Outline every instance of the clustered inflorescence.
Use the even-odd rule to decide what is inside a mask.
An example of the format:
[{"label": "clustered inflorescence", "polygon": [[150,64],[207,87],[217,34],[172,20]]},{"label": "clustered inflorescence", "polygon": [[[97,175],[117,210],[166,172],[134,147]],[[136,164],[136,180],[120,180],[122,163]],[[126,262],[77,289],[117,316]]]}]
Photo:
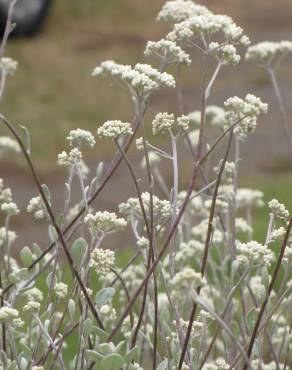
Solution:
[{"label": "clustered inflorescence", "polygon": [[[72,129],[67,136],[68,148],[58,155],[57,163],[67,171],[63,204],[58,204],[45,184],[37,183],[40,192],[27,201],[26,211],[45,225],[41,232],[41,241],[49,240],[49,245],[23,245],[23,239],[13,230],[14,220],[22,210],[10,188],[0,178],[0,297],[0,370],[88,369],[115,370],[198,370],[259,369],[268,370],[291,369],[291,277],[292,257],[291,216],[287,207],[275,198],[267,203],[262,191],[240,186],[241,145],[255,131],[259,118],[267,112],[268,106],[258,97],[248,93],[243,99],[234,95],[218,106],[210,104],[209,99],[216,79],[222,68],[239,64],[243,47],[248,48],[244,59],[255,63],[273,73],[288,52],[292,52],[292,41],[264,42],[250,46],[250,41],[242,29],[230,17],[214,13],[206,7],[189,0],[169,0],[162,8],[156,19],[166,22],[171,29],[161,40],[147,42],[144,55],[158,64],[158,68],[142,62],[131,66],[109,60],[102,62],[93,70],[92,75],[107,77],[129,96],[134,108],[134,119],[119,120],[111,117],[96,128],[96,135],[82,128]],[[201,57],[204,62],[201,102],[185,104],[181,88],[174,78],[192,66]],[[101,161],[90,179],[91,167],[84,163],[88,149],[93,153],[90,163],[98,156],[95,147],[108,142],[117,149],[114,159],[105,169]],[[127,184],[117,193],[112,193],[111,211],[103,209],[102,193],[107,185],[112,192],[110,181],[122,162]],[[6,136],[0,136],[0,158],[5,157],[8,152],[31,154],[30,145]],[[0,60],[1,99],[7,76],[15,73],[18,62],[3,56]],[[152,106],[156,92],[162,92],[169,87],[172,99],[177,99],[177,108],[171,101],[161,112]],[[255,209],[263,221],[267,217],[267,232],[258,239],[254,223]],[[217,153],[225,155],[219,161]]]}]

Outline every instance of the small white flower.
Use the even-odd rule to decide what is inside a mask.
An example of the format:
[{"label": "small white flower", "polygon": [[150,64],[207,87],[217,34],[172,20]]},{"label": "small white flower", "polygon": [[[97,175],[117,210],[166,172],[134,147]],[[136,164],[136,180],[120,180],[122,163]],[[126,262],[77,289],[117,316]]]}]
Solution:
[{"label": "small white flower", "polygon": [[272,199],[268,204],[269,207],[272,213],[277,217],[281,219],[287,220],[289,217],[289,213],[285,206],[277,200],[276,199]]},{"label": "small white flower", "polygon": [[163,134],[167,132],[172,128],[175,123],[175,119],[173,114],[170,114],[165,112],[163,113],[158,113],[155,117],[152,123],[152,130],[154,135]]},{"label": "small white flower", "polygon": [[129,88],[131,95],[134,91],[136,96],[141,97],[148,96],[152,92],[162,87],[175,87],[175,81],[173,77],[169,74],[165,72],[162,73],[147,64],[136,64],[134,68],[130,66],[126,65],[122,65],[110,60],[102,63],[99,67],[95,68],[93,72],[93,76],[105,75],[117,79],[126,84],[127,88]]},{"label": "small white flower", "polygon": [[113,323],[116,319],[117,318],[116,311],[114,308],[107,304],[102,306],[101,307],[99,311],[102,321],[106,323]]},{"label": "small white flower", "polygon": [[106,121],[102,126],[97,129],[97,136],[101,138],[116,139],[123,135],[132,135],[133,133],[131,126],[131,124],[127,122],[123,122],[119,120],[112,120],[110,121]]},{"label": "small white flower", "polygon": [[2,203],[1,208],[2,211],[10,215],[16,215],[20,212],[19,211],[17,204],[13,202],[8,202],[10,203]]},{"label": "small white flower", "polygon": [[2,202],[7,203],[12,202],[13,198],[12,200],[12,193],[10,188],[7,188],[3,190],[0,193],[0,202]]},{"label": "small white flower", "polygon": [[55,293],[57,297],[61,298],[61,299],[66,297],[68,293],[68,285],[62,282],[59,282],[58,284],[57,282],[54,288]]},{"label": "small white flower", "polygon": [[190,56],[179,46],[175,42],[168,40],[162,39],[156,42],[148,41],[144,54],[147,56],[151,56],[155,57],[164,61],[168,64],[176,64],[174,63],[190,65],[191,61]]},{"label": "small white flower", "polygon": [[12,320],[12,325],[13,327],[18,329],[24,327],[25,323],[24,322],[21,318],[16,318]]},{"label": "small white flower", "polygon": [[89,214],[84,218],[84,222],[88,225],[90,229],[93,233],[98,232],[107,233],[111,233],[116,232],[122,230],[127,226],[127,221],[123,218],[118,218],[116,214],[112,212],[104,211],[99,211],[94,214]]},{"label": "small white flower", "polygon": [[136,139],[135,142],[137,150],[140,151],[144,150],[144,146],[143,139],[144,138],[140,137]]},{"label": "small white flower", "polygon": [[246,138],[247,134],[253,132],[255,129],[257,121],[259,115],[267,113],[268,106],[264,103],[258,98],[251,94],[247,94],[244,100],[235,96],[230,98],[224,103],[225,111],[226,127],[236,124],[234,128],[234,133],[242,140]]},{"label": "small white flower", "polygon": [[29,302],[30,301],[36,301],[41,302],[43,299],[43,294],[40,289],[34,287],[26,291],[25,294]]},{"label": "small white flower", "polygon": [[7,242],[6,238],[7,239],[8,237],[8,243],[10,244],[14,242],[16,240],[17,236],[15,232],[13,231],[8,230],[8,233],[5,228],[6,227],[1,227],[0,230],[0,246],[2,246],[4,242]]},{"label": "small white flower", "polygon": [[58,155],[58,164],[62,166],[71,166],[75,164],[80,164],[80,163],[82,160],[82,154],[78,148],[73,148],[69,153],[69,154],[65,151],[64,151]]},{"label": "small white flower", "polygon": [[236,197],[236,206],[239,208],[247,207],[250,208],[258,208],[263,207],[264,204],[263,199],[263,192],[257,190],[245,188],[240,188],[237,190]]},{"label": "small white flower", "polygon": [[33,312],[34,311],[38,311],[40,309],[41,305],[39,302],[34,301],[30,300],[32,301],[28,301],[23,307],[23,311]]},{"label": "small white flower", "polygon": [[278,42],[264,41],[249,47],[245,56],[246,60],[254,62],[261,66],[266,68],[271,67],[283,58],[287,53],[292,51],[292,41],[282,41]]},{"label": "small white flower", "polygon": [[[217,127],[222,128],[225,124],[226,123],[225,116],[225,110],[221,107],[214,105],[210,105],[206,107],[205,116],[205,120],[207,125],[209,125],[213,127]],[[196,125],[196,126],[200,126],[201,116],[201,112],[199,111],[193,111],[188,114],[189,119],[190,117],[190,122]]]},{"label": "small white flower", "polygon": [[206,280],[202,277],[201,273],[197,272],[193,269],[190,267],[184,267],[182,270],[175,274],[175,275],[171,281],[172,286],[175,290],[186,289],[190,289],[190,287],[196,288],[202,286],[206,284]]},{"label": "small white flower", "polygon": [[270,265],[274,258],[274,254],[273,253],[266,245],[262,245],[259,243],[255,241],[249,241],[251,242],[243,243],[238,243],[236,247],[237,252],[237,256],[236,259],[241,263],[248,264],[248,263],[257,265],[261,265],[270,266]]},{"label": "small white flower", "polygon": [[11,307],[5,306],[4,306],[0,308],[0,322],[10,322],[14,319],[18,318],[19,314],[19,312],[18,310]]},{"label": "small white flower", "polygon": [[102,276],[104,276],[108,274],[114,266],[115,264],[115,255],[114,251],[107,249],[95,249],[90,253],[89,267],[93,268],[96,272]]},{"label": "small white flower", "polygon": [[174,24],[181,22],[193,16],[207,14],[212,14],[205,6],[195,4],[192,0],[172,0],[166,2],[160,12],[157,18],[159,20]]},{"label": "small white flower", "polygon": [[18,64],[18,62],[8,57],[2,57],[0,61],[0,68],[4,74],[11,75],[13,75],[15,72],[17,68]]},{"label": "small white flower", "polygon": [[240,61],[240,55],[238,55],[236,49],[234,45],[225,45],[222,49],[222,50],[224,61],[227,65],[231,65],[233,66],[237,65]]},{"label": "small white flower", "polygon": [[148,239],[144,237],[140,237],[137,241],[137,246],[140,248],[144,249],[148,247],[149,247],[149,241]]},{"label": "small white flower", "polygon": [[70,131],[68,137],[67,135],[67,140],[69,141],[71,146],[75,146],[80,147],[83,143],[88,145],[92,148],[95,144],[96,143],[93,135],[88,131],[78,128],[78,129]]},{"label": "small white flower", "polygon": [[0,157],[5,153],[8,151],[13,151],[17,153],[21,152],[20,151],[20,147],[18,143],[14,140],[9,137],[5,136],[1,136],[0,139]]},{"label": "small white flower", "polygon": [[45,217],[45,212],[44,208],[43,203],[40,196],[35,197],[31,198],[27,207],[27,211],[28,213],[32,213],[35,218],[37,219],[41,219]]}]

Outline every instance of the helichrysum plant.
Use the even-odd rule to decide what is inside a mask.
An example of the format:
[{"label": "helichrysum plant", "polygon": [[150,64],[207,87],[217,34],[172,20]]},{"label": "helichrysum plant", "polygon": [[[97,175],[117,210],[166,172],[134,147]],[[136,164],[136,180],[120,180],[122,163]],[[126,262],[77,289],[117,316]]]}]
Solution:
[{"label": "helichrysum plant", "polygon": [[[35,196],[27,202],[27,209],[20,209],[13,199],[13,191],[0,178],[0,208],[2,224],[0,228],[0,369],[11,370],[71,369],[132,370],[207,370],[250,369],[279,370],[292,368],[291,274],[292,259],[291,216],[285,206],[273,198],[266,205],[261,190],[241,188],[238,180],[241,146],[256,129],[258,120],[264,119],[268,105],[248,91],[243,97],[232,96],[214,107],[209,101],[217,77],[223,68],[235,68],[242,59],[255,63],[268,72],[275,90],[285,128],[288,134],[287,118],[275,72],[286,54],[292,50],[292,42],[265,42],[252,46],[244,31],[228,16],[215,14],[209,9],[190,0],[172,0],[166,2],[156,19],[167,23],[169,30],[161,40],[146,42],[145,55],[150,62],[125,65],[109,60],[100,63],[92,72],[93,78],[107,78],[128,95],[133,104],[134,116],[125,123],[113,115],[105,122],[99,122],[94,133],[81,128],[68,132],[67,147],[57,157],[57,164],[66,170],[65,195],[61,214],[54,214],[52,207],[54,198],[47,186],[41,183],[33,162],[28,131],[25,137],[1,114],[1,122],[7,130],[7,136],[0,137],[0,158],[10,152],[24,157],[35,184]],[[50,245],[23,245],[16,259],[11,256],[16,238],[21,245],[21,237],[13,229],[10,221],[26,211],[33,222],[47,222]],[[121,163],[125,164],[131,196],[110,210],[100,209],[98,199]],[[190,69],[200,58],[204,61],[201,73],[201,103],[188,112],[184,110],[182,87],[175,81],[186,68]],[[116,147],[116,153],[108,167],[98,162],[96,174],[92,175],[85,161],[84,148],[95,150],[95,144],[104,141]],[[158,90],[162,95],[168,90],[177,92],[177,106],[171,111],[153,111],[150,104]],[[18,63],[4,56],[6,37],[0,49],[1,97],[7,82],[16,71]],[[266,233],[259,241],[253,238],[253,212],[261,206],[269,210]],[[117,256],[124,253],[121,242],[126,231],[131,233],[130,243],[132,255],[124,265],[117,264]],[[73,185],[79,189],[79,200],[74,202],[71,195]],[[189,179],[186,189],[181,186],[181,170]],[[190,158],[191,165],[187,169],[181,153]],[[116,246],[111,244],[111,234],[118,235]],[[219,150],[223,155],[219,162],[213,154]],[[11,31],[11,21],[8,17],[6,35]],[[170,168],[170,177],[165,177],[164,167]],[[130,146],[136,155],[127,157]],[[164,137],[160,146],[156,137]],[[137,170],[136,162],[141,163],[141,171]],[[240,58],[247,47],[245,58]]]}]

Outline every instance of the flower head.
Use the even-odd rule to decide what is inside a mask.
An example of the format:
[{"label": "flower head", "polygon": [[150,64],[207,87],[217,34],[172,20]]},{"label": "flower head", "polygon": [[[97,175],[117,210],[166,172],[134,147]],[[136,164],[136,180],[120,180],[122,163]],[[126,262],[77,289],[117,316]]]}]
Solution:
[{"label": "flower head", "polygon": [[250,46],[247,51],[245,56],[246,60],[257,63],[259,66],[266,67],[271,67],[283,58],[288,52],[292,52],[292,41],[283,41],[277,42],[265,41],[254,45]]},{"label": "flower head", "polygon": [[4,73],[8,75],[13,75],[15,72],[17,68],[18,64],[18,62],[8,57],[2,57],[0,60],[0,68],[2,71]]},{"label": "flower head", "polygon": [[106,121],[102,126],[97,129],[97,133],[98,137],[103,138],[112,139],[116,139],[124,135],[132,135],[133,133],[131,126],[131,124],[127,122],[123,122],[119,120],[112,120],[110,121]]},{"label": "flower head", "polygon": [[58,164],[62,166],[70,166],[78,164],[80,164],[82,160],[82,154],[78,148],[74,148],[68,153],[65,151],[61,152],[58,156]]},{"label": "flower head", "polygon": [[122,230],[126,227],[127,223],[125,219],[123,218],[118,218],[116,214],[112,212],[104,211],[99,211],[94,214],[89,214],[85,217],[84,222],[88,225],[90,229],[93,233],[97,232],[108,233],[116,232],[117,231]]},{"label": "flower head", "polygon": [[0,322],[9,322],[16,318],[18,318],[19,314],[19,312],[18,310],[11,307],[5,306],[4,306],[0,308]]},{"label": "flower head", "polygon": [[20,152],[20,147],[18,143],[14,140],[9,137],[5,136],[1,136],[0,139],[0,157],[5,153],[8,151],[12,151],[18,153]]},{"label": "flower head", "polygon": [[92,253],[90,254],[89,267],[93,268],[97,273],[103,276],[107,275],[115,265],[115,252],[108,249],[94,249]]},{"label": "flower head", "polygon": [[135,92],[136,96],[140,97],[145,96],[154,91],[162,87],[175,87],[175,81],[173,77],[169,74],[165,72],[160,72],[156,69],[147,64],[136,64],[134,68],[130,66],[126,65],[122,65],[117,63],[113,61],[105,61],[99,66],[95,68],[92,74],[93,76],[104,75],[109,76],[115,79],[118,79],[125,84],[129,88],[131,93]]},{"label": "flower head", "polygon": [[272,213],[277,217],[281,219],[287,220],[289,217],[289,213],[287,209],[285,208],[284,204],[283,204],[278,201],[279,200],[273,199],[268,203],[268,205]]},{"label": "flower head", "polygon": [[244,100],[236,96],[230,98],[224,103],[225,109],[225,113],[226,127],[230,126],[235,125],[234,129],[234,133],[238,135],[241,140],[245,139],[248,133],[253,132],[255,129],[258,117],[262,114],[267,113],[268,106],[260,100],[261,99],[251,94],[247,94]]},{"label": "flower head", "polygon": [[92,148],[95,144],[96,143],[93,135],[88,131],[78,128],[78,129],[70,131],[68,137],[67,135],[67,140],[69,141],[71,146],[75,146],[80,147],[83,143],[88,145]]},{"label": "flower head", "polygon": [[163,61],[168,65],[173,64],[181,64],[190,65],[191,61],[190,56],[179,46],[174,42],[166,39],[162,39],[156,42],[152,41],[148,41],[146,47],[144,54],[149,57],[150,56],[154,57]]}]

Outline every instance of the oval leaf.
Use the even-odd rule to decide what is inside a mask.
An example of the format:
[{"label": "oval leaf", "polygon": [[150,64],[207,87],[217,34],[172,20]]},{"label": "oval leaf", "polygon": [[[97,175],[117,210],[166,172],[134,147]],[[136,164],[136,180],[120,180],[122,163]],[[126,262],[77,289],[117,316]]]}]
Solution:
[{"label": "oval leaf", "polygon": [[124,359],[121,355],[117,354],[110,354],[103,359],[100,364],[102,369],[105,370],[118,370],[122,368],[124,364]]},{"label": "oval leaf", "polygon": [[95,297],[95,301],[98,307],[100,307],[106,304],[111,301],[115,293],[115,289],[111,287],[107,287],[102,289],[97,293]]}]

